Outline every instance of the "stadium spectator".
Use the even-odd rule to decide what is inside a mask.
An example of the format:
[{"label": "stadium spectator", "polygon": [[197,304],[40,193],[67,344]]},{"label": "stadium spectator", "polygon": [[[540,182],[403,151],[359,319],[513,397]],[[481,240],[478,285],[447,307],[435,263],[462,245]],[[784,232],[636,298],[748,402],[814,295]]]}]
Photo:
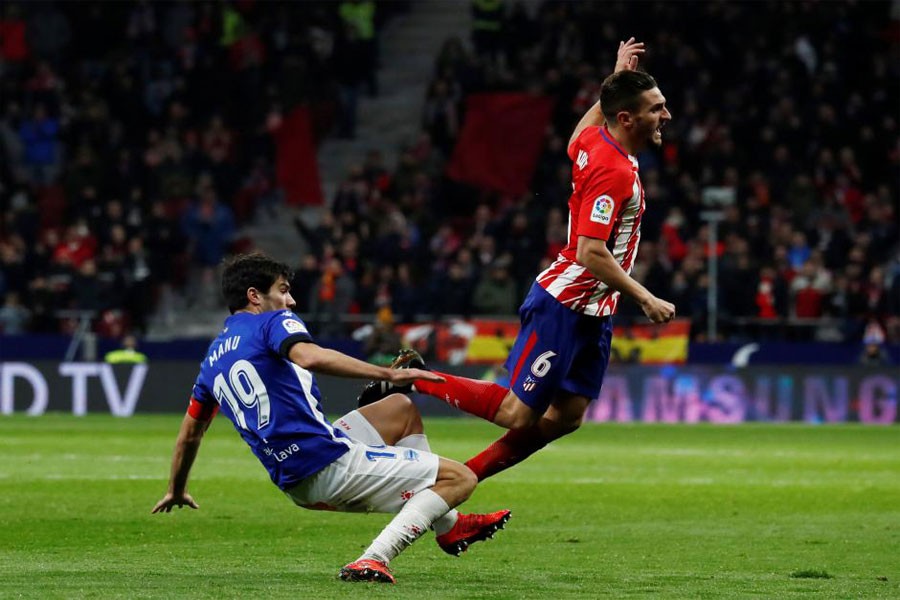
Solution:
[{"label": "stadium spectator", "polygon": [[358,102],[361,84],[369,77],[368,71],[371,59],[367,53],[367,44],[359,38],[359,32],[355,26],[345,23],[340,36],[336,42],[334,54],[334,72],[339,84],[340,104],[340,114],[338,132],[339,137],[350,139],[356,138]]},{"label": "stadium spectator", "polygon": [[472,0],[471,4],[472,20],[472,40],[477,52],[481,55],[497,61],[503,48],[504,4],[503,0]]},{"label": "stadium spectator", "polygon": [[107,352],[104,356],[104,362],[111,364],[138,364],[147,362],[147,356],[143,353],[137,350],[137,339],[133,334],[128,334],[121,339],[121,348]]},{"label": "stadium spectator", "polygon": [[885,336],[885,331],[877,321],[873,320],[866,325],[863,338],[864,350],[860,357],[859,362],[860,366],[871,366],[876,367],[890,365],[891,361],[884,348]]},{"label": "stadium spectator", "polygon": [[433,143],[445,156],[449,156],[452,150],[460,128],[460,120],[457,107],[458,98],[453,98],[448,82],[442,79],[436,79],[431,85],[425,101],[423,125]]},{"label": "stadium spectator", "polygon": [[349,276],[339,258],[335,256],[324,258],[321,276],[312,284],[310,294],[310,311],[314,319],[320,326],[319,330],[322,337],[337,336],[342,332],[341,318],[347,314],[353,301],[356,285],[353,279]]},{"label": "stadium spectator", "polygon": [[473,309],[480,313],[492,315],[513,315],[516,311],[518,303],[517,289],[509,274],[508,265],[511,261],[511,257],[507,255],[496,261],[483,271],[480,279],[474,290],[473,297]]},{"label": "stadium spectator", "polygon": [[397,265],[396,275],[391,285],[390,292],[392,313],[399,317],[400,322],[413,322],[416,314],[421,311],[422,303],[422,294],[419,286],[415,284],[412,274],[412,267],[407,263],[401,263]]},{"label": "stadium spectator", "polygon": [[19,136],[23,149],[23,161],[28,173],[29,180],[33,183],[39,185],[46,185],[53,182],[58,175],[61,160],[59,143],[60,127],[59,119],[49,115],[46,107],[39,103],[34,108],[31,118],[23,121],[19,128]]},{"label": "stadium spectator", "polygon": [[189,241],[192,272],[190,279],[193,286],[189,295],[189,303],[199,303],[203,306],[213,306],[215,269],[226,254],[233,239],[235,227],[233,214],[230,208],[219,201],[216,193],[211,184],[207,183],[198,190],[198,197],[189,207],[184,215],[182,225],[185,237]]},{"label": "stadium spectator", "polygon": [[382,366],[389,366],[395,357],[397,349],[401,346],[402,340],[394,325],[393,317],[389,311],[380,311],[364,343],[366,359],[370,363]]},{"label": "stadium spectator", "polygon": [[[18,292],[10,291],[5,294],[3,303],[0,307],[0,333],[7,335],[18,335],[26,333],[26,329],[30,318],[30,311],[21,304],[21,300]],[[2,285],[0,285],[0,291],[2,291]]]},{"label": "stadium spectator", "polygon": [[36,58],[47,60],[52,64],[59,64],[63,58],[64,53],[72,38],[72,32],[68,17],[51,2],[39,2],[29,17],[27,27],[27,37],[30,49]]},{"label": "stadium spectator", "polygon": [[376,3],[370,0],[350,0],[339,3],[338,13],[345,26],[353,31],[354,37],[361,46],[362,71],[370,96],[377,96],[378,92],[377,74],[376,69],[378,62],[378,49],[376,33]]},{"label": "stadium spectator", "polygon": [[[224,266],[221,286],[231,314],[222,333],[212,343],[192,391],[190,403],[181,426],[172,459],[168,492],[153,506],[152,513],[169,512],[175,507],[199,508],[187,490],[188,477],[206,430],[220,408],[269,473],[271,479],[295,504],[306,509],[398,513],[358,559],[342,568],[339,576],[346,581],[395,582],[387,564],[429,529],[435,529],[438,545],[446,552],[457,555],[473,543],[488,538],[510,518],[507,510],[484,515],[463,515],[454,509],[471,495],[478,481],[464,465],[431,454],[418,410],[408,397],[397,394],[337,419],[336,428],[323,415],[314,372],[357,378],[377,377],[403,384],[418,378],[438,382],[441,378],[421,369],[399,370],[376,366],[314,344],[304,324],[293,314],[288,267],[259,254],[238,256]],[[251,387],[253,404],[244,401],[247,384]]]}]

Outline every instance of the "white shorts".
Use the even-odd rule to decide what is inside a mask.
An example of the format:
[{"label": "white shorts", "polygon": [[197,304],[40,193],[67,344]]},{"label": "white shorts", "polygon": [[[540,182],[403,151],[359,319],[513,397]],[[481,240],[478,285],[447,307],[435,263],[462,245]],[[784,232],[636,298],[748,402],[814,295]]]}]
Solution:
[{"label": "white shorts", "polygon": [[355,441],[365,444],[376,446],[385,444],[385,442],[375,427],[357,410],[353,410],[339,418],[333,423],[334,427],[340,429],[349,437]]},{"label": "white shorts", "polygon": [[346,512],[375,512],[396,513],[416,493],[433,486],[437,478],[439,457],[429,452],[410,448],[382,445],[367,445],[354,439],[351,449],[324,469],[285,492],[297,505],[305,508]]}]

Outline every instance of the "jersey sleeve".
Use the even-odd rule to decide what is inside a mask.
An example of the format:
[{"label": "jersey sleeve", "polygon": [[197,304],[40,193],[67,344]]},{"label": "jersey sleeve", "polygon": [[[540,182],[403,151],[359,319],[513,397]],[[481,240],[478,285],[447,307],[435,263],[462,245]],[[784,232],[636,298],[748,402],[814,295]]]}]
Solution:
[{"label": "jersey sleeve", "polygon": [[206,403],[210,402],[215,403],[215,399],[204,379],[202,368],[201,371],[198,375],[192,388],[192,392],[191,393],[192,397],[202,403]]},{"label": "jersey sleeve", "polygon": [[597,136],[597,127],[588,126],[583,129],[575,139],[568,145],[567,150],[568,157],[574,162],[577,162],[581,151],[586,151],[586,149]]},{"label": "jersey sleeve", "polygon": [[294,344],[300,342],[313,342],[312,338],[302,320],[290,311],[280,311],[268,319],[264,329],[266,346],[274,353],[285,358]]},{"label": "jersey sleeve", "polygon": [[602,165],[591,169],[584,174],[581,183],[579,214],[577,235],[600,239],[605,241],[610,238],[618,215],[626,202],[633,194],[634,174],[625,170],[604,168]]},{"label": "jersey sleeve", "polygon": [[218,404],[214,396],[205,380],[202,368],[192,388],[191,396],[187,412],[193,417],[200,420],[211,420],[215,415],[218,409]]}]

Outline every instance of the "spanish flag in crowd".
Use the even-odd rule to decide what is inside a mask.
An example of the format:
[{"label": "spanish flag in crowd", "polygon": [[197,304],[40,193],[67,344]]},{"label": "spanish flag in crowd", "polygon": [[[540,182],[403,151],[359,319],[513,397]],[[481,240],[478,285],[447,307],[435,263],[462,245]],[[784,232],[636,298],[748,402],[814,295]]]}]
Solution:
[{"label": "spanish flag in crowd", "polygon": [[[405,346],[414,348],[438,361],[451,364],[490,365],[504,362],[518,334],[519,322],[513,321],[474,319],[467,321],[455,321],[446,323],[411,325],[400,325],[399,329]],[[687,360],[690,325],[690,320],[676,320],[666,324],[642,324],[614,327],[611,361],[646,365],[663,364],[684,364]]]},{"label": "spanish flag in crowd", "polygon": [[627,327],[614,327],[611,361],[648,365],[665,364],[683,364],[687,362],[690,327],[690,321],[686,319],[677,319],[665,324],[644,323]]}]

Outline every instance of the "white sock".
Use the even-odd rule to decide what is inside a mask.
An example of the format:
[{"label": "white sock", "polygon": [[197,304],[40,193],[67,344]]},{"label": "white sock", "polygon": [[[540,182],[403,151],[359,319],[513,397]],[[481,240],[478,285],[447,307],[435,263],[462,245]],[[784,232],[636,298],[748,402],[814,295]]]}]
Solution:
[{"label": "white sock", "polygon": [[[442,535],[448,532],[453,528],[457,521],[459,513],[456,509],[452,509],[434,522],[432,528],[436,535]],[[396,446],[406,447],[430,452],[430,446],[426,434],[412,434],[403,438],[396,443]]]},{"label": "white sock", "polygon": [[442,498],[430,489],[426,489],[417,493],[404,505],[402,509],[375,539],[360,558],[377,560],[386,564],[422,535],[433,523],[437,519],[448,512],[449,506]]}]

